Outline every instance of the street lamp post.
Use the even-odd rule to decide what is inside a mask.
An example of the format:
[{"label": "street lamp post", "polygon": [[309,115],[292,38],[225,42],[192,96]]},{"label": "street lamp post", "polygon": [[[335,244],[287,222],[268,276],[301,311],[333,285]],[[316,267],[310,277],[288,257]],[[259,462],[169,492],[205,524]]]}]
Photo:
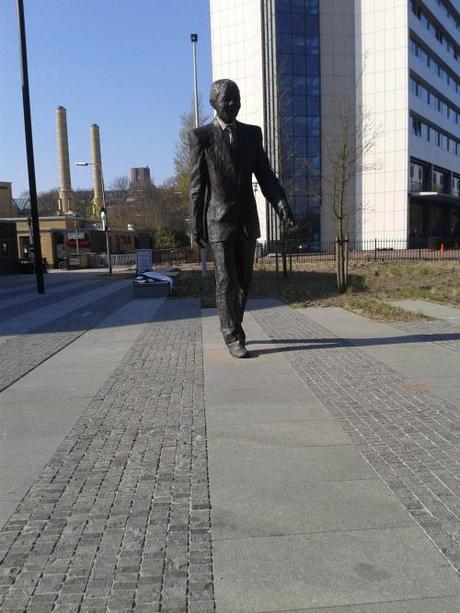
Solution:
[{"label": "street lamp post", "polygon": [[[198,40],[198,34],[194,33],[191,36],[193,63],[194,87],[194,94],[195,116],[195,127],[198,128],[200,124],[199,111],[198,81],[197,76],[197,70],[196,47]],[[207,274],[206,248],[201,248],[200,250],[201,272],[202,278],[206,278]]]},{"label": "street lamp post", "polygon": [[17,9],[19,32],[19,40],[21,63],[22,89],[25,132],[29,183],[30,203],[32,223],[32,228],[34,251],[34,266],[36,275],[37,289],[38,294],[45,293],[43,273],[43,266],[40,237],[40,233],[35,168],[33,146],[31,112],[30,103],[28,70],[25,22],[23,0],[17,0]]},{"label": "street lamp post", "polygon": [[102,199],[101,220],[103,229],[105,233],[106,243],[106,248],[108,264],[108,270],[110,275],[112,275],[112,264],[111,257],[110,240],[108,219],[106,203],[105,196],[105,187],[104,183],[102,167],[99,162],[76,162],[76,166],[84,166],[95,165],[99,167],[101,174]]}]

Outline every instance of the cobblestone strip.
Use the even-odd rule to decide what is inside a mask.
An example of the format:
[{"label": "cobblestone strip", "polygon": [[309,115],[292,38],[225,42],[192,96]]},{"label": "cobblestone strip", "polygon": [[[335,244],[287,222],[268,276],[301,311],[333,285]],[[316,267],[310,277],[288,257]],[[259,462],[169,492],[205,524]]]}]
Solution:
[{"label": "cobblestone strip", "polygon": [[420,340],[433,342],[453,352],[460,353],[460,326],[454,324],[446,321],[435,320],[433,321],[411,322],[395,322],[390,325],[409,334],[420,335]]},{"label": "cobblestone strip", "polygon": [[85,414],[77,423],[16,510],[0,534],[0,611],[60,612],[183,611],[206,613],[214,611],[210,516],[205,419],[200,310],[197,302],[168,300],[160,309],[156,317],[129,350],[125,360],[92,400]]},{"label": "cobblestone strip", "polygon": [[131,288],[124,288],[80,308],[26,333],[7,340],[1,345],[2,349],[0,353],[0,392],[74,341],[129,301],[132,297]]},{"label": "cobblestone strip", "polygon": [[459,450],[460,416],[457,407],[423,390],[414,389],[391,369],[367,355],[364,351],[353,348],[345,341],[330,343],[335,336],[302,313],[285,306],[256,302],[252,313],[269,336],[285,347],[287,359],[299,375],[333,416],[337,418],[365,458],[398,497],[402,503],[455,568],[460,570],[460,484],[459,479],[460,455]]}]

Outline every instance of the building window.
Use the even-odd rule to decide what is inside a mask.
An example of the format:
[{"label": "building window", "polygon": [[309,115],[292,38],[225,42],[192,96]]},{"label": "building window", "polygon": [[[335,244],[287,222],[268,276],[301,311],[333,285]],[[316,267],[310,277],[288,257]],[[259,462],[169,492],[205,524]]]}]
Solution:
[{"label": "building window", "polygon": [[421,137],[422,132],[421,128],[422,124],[420,120],[414,117],[411,118],[412,128],[412,133],[417,136]]},{"label": "building window", "polygon": [[423,191],[426,182],[427,170],[425,166],[421,164],[414,162],[410,162],[410,191],[415,192],[419,192]]},{"label": "building window", "polygon": [[452,195],[458,197],[460,197],[460,176],[456,175],[453,175],[452,180]]},{"label": "building window", "polygon": [[448,193],[448,173],[444,171],[437,169],[433,169],[432,174],[432,188],[434,192],[441,193]]},{"label": "building window", "polygon": [[410,93],[415,96],[441,114],[451,122],[454,124],[460,123],[460,113],[450,104],[441,99],[434,93],[430,91],[415,79],[416,78],[410,77]]},{"label": "building window", "polygon": [[460,142],[454,138],[445,134],[432,126],[428,126],[425,122],[414,116],[410,116],[410,126],[412,134],[419,137],[428,142],[444,150],[449,152],[453,155],[460,156]]},{"label": "building window", "polygon": [[[436,76],[442,79],[449,87],[453,92],[460,92],[460,81],[457,76],[448,69],[447,70],[439,64],[437,60],[428,53],[425,49],[421,47],[419,43],[413,39],[410,39],[409,48],[410,53],[415,56],[433,72]],[[460,51],[455,50],[457,60],[460,59]]]}]

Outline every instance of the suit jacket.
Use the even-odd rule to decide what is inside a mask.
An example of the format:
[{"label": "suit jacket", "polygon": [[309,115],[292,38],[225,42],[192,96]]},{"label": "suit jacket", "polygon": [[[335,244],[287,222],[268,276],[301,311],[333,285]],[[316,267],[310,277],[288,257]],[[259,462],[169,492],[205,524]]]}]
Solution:
[{"label": "suit jacket", "polygon": [[191,153],[190,199],[192,232],[206,241],[213,242],[226,241],[235,230],[242,230],[249,239],[255,239],[260,236],[260,229],[252,182],[253,173],[264,195],[276,209],[279,201],[285,199],[285,192],[271,168],[266,154],[263,148],[261,129],[257,126],[236,122],[235,143],[232,147],[220,126],[216,120],[190,132],[189,138]]}]

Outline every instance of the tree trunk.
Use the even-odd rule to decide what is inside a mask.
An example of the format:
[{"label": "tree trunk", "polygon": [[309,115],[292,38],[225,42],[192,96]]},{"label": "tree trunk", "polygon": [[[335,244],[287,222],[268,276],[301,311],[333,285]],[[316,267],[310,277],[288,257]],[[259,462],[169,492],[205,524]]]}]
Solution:
[{"label": "tree trunk", "polygon": [[349,245],[348,236],[345,237],[344,246],[344,280],[345,290],[348,286],[348,282],[349,260]]},{"label": "tree trunk", "polygon": [[337,288],[339,293],[342,293],[346,290],[348,277],[348,247],[347,240],[342,240],[338,237],[336,240],[336,266]]},{"label": "tree trunk", "polygon": [[343,286],[342,263],[342,243],[338,237],[336,240],[336,271],[337,289],[339,293],[343,293]]},{"label": "tree trunk", "polygon": [[283,225],[281,228],[281,233],[282,255],[282,259],[283,277],[286,278],[288,277],[287,268],[286,247],[285,231]]}]

